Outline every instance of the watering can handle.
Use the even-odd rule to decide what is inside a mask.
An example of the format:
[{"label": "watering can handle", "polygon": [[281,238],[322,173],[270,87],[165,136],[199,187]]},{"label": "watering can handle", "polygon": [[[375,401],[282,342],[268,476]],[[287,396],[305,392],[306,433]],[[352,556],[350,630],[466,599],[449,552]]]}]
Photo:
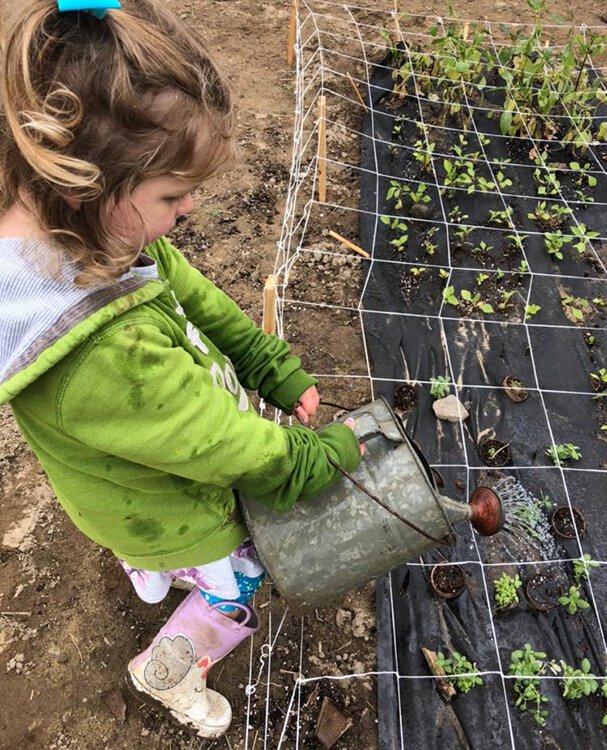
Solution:
[{"label": "watering can handle", "polygon": [[[348,479],[371,499],[392,515],[418,533],[436,544],[442,544],[444,540],[436,538],[413,523],[388,506],[379,498],[360,483],[327,454],[326,455],[328,462],[340,473]],[[312,430],[299,416],[295,410],[298,404],[297,401],[293,406],[292,415],[305,427]],[[364,441],[379,433],[375,429],[372,433],[368,433],[358,439]],[[380,424],[376,422],[380,431],[384,434]]]}]

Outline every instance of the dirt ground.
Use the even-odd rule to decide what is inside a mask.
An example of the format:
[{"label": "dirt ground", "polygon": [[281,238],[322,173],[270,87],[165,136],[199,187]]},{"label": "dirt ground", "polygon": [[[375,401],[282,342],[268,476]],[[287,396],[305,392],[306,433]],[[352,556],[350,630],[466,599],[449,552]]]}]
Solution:
[{"label": "dirt ground", "polygon": [[[162,604],[152,607],[139,601],[110,553],[100,550],[80,535],[65,518],[33,456],[17,432],[8,406],[0,409],[0,574],[0,749],[123,749],[178,750],[189,748],[277,748],[285,726],[281,747],[321,747],[313,734],[322,698],[327,695],[354,723],[335,748],[353,747],[370,750],[376,747],[376,699],[374,678],[311,682],[301,688],[299,733],[292,716],[286,718],[295,676],[342,675],[372,671],[375,665],[373,585],[347,597],[342,603],[301,618],[285,610],[284,602],[266,585],[257,599],[262,627],[250,650],[244,645],[213,672],[209,681],[231,700],[235,720],[227,735],[214,743],[195,739],[130,691],[125,679],[125,663],[146,645],[183,596],[174,590]],[[289,3],[252,0],[166,0],[191,25],[202,28],[233,84],[238,110],[239,163],[232,172],[205,185],[193,216],[176,228],[172,238],[195,265],[233,296],[254,319],[260,321],[263,283],[275,260],[290,165],[293,115],[293,71],[284,64]],[[349,372],[367,373],[356,316],[292,309],[285,321],[286,335],[311,371],[337,372],[337,363],[347,362]],[[356,273],[339,272],[323,257],[294,278],[292,296],[331,298],[341,303],[358,296]],[[527,4],[520,0],[463,0],[451,3],[458,14],[496,20],[523,18]],[[327,379],[322,394],[328,400],[356,407],[369,395],[367,383]],[[567,21],[598,23],[607,6],[559,0],[551,5]],[[264,673],[249,707],[244,690],[251,665],[253,681],[261,667],[260,658],[270,630],[275,641],[270,681]],[[446,14],[446,2],[410,0],[407,11]],[[322,409],[317,423],[331,419],[332,410]],[[392,0],[381,0],[376,7],[392,7]],[[322,239],[312,226],[311,241]]]}]

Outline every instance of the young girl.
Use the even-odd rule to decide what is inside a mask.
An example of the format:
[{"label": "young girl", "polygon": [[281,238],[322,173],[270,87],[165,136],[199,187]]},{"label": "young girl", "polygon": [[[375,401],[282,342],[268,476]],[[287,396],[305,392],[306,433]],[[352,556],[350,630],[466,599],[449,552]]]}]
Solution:
[{"label": "young girl", "polygon": [[227,729],[232,715],[226,699],[205,687],[208,669],[257,628],[255,613],[246,603],[261,581],[263,570],[250,543],[236,500],[237,490],[279,511],[329,486],[338,476],[327,456],[351,471],[359,464],[361,451],[352,429],[337,423],[317,433],[299,426],[284,427],[263,419],[251,408],[244,388],[256,390],[271,404],[307,419],[319,405],[315,384],[282,340],[263,334],[231,300],[189,264],[163,236],[192,206],[191,191],[231,158],[233,111],[228,87],[196,35],[152,0],[108,0],[111,11],[74,9],[70,0],[30,0],[11,4],[12,17],[3,18],[2,103],[0,253],[0,402],[10,401],[21,431],[43,466],[60,503],[81,532],[116,554],[145,601],[161,601],[175,576],[197,584],[148,647],[128,664],[134,687],[158,699],[202,737],[216,737]]}]

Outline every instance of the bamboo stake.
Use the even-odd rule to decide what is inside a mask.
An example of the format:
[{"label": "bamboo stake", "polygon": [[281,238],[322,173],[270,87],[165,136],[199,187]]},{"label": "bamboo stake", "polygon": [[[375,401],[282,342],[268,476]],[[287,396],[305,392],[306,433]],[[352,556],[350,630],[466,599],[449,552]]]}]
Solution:
[{"label": "bamboo stake", "polygon": [[276,330],[276,289],[279,278],[275,275],[269,275],[266,280],[264,288],[263,299],[263,316],[262,328],[265,334],[275,334]]},{"label": "bamboo stake", "polygon": [[329,230],[329,235],[350,249],[357,253],[366,258],[370,257],[369,253],[347,239],[332,230]]},{"label": "bamboo stake", "polygon": [[292,66],[294,59],[294,52],[296,32],[297,2],[297,0],[292,0],[291,7],[288,44],[287,53],[287,65]]},{"label": "bamboo stake", "polygon": [[348,72],[347,76],[353,88],[358,99],[365,110],[365,111],[369,111],[360,92],[357,86],[352,78]]},{"label": "bamboo stake", "polygon": [[321,203],[326,203],[326,96],[320,95],[318,105],[318,152],[317,156],[318,160],[318,198]]}]

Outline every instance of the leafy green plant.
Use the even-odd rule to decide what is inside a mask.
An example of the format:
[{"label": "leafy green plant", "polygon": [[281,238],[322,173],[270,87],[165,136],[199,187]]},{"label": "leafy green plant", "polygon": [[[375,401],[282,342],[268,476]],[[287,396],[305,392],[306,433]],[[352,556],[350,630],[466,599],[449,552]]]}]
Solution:
[{"label": "leafy green plant", "polygon": [[525,307],[525,320],[528,320],[535,315],[541,310],[541,306],[534,304],[527,304]]},{"label": "leafy green plant", "polygon": [[587,579],[591,570],[600,567],[600,563],[592,560],[589,554],[584,554],[581,559],[573,561],[573,567],[575,582],[579,582],[583,579]]},{"label": "leafy green plant", "polygon": [[430,394],[433,398],[438,399],[442,398],[448,395],[450,391],[450,382],[448,376],[437,376],[430,378]]},{"label": "leafy green plant", "polygon": [[499,608],[504,608],[519,602],[518,589],[522,586],[522,582],[518,574],[511,576],[504,572],[499,579],[496,580],[494,586],[494,599]]},{"label": "leafy green plant", "polygon": [[508,310],[514,307],[514,303],[512,299],[516,292],[515,290],[509,290],[500,289],[499,292],[501,300],[497,304],[497,309],[503,311]]},{"label": "leafy green plant", "polygon": [[451,223],[462,223],[469,218],[469,215],[463,214],[459,206],[455,205],[449,212],[448,217]]},{"label": "leafy green plant", "polygon": [[583,164],[576,161],[569,162],[569,167],[575,174],[574,182],[580,188],[584,185],[590,188],[597,186],[597,179],[591,172],[591,165],[587,162]]},{"label": "leafy green plant", "polygon": [[522,712],[527,713],[541,726],[545,725],[549,711],[541,707],[548,702],[548,698],[539,690],[540,682],[539,677],[544,675],[548,669],[558,669],[553,663],[545,661],[547,656],[545,652],[534,652],[529,643],[525,643],[523,650],[516,650],[511,653],[511,660],[508,673],[516,677],[513,684],[514,692],[516,696],[515,706]]},{"label": "leafy green plant", "polygon": [[386,195],[386,200],[394,200],[396,210],[403,209],[403,199],[407,196],[412,205],[430,203],[431,199],[427,192],[427,187],[425,183],[419,183],[416,187],[406,183],[402,183],[391,179],[389,188]]},{"label": "leafy green plant", "polygon": [[607,368],[601,368],[595,373],[590,374],[591,381],[593,385],[597,391],[603,391],[607,389]]},{"label": "leafy green plant", "polygon": [[575,321],[585,322],[585,315],[591,311],[591,307],[587,299],[583,298],[575,297],[571,295],[566,295],[561,298],[561,303],[564,311],[567,316]]},{"label": "leafy green plant", "polygon": [[414,145],[413,158],[420,164],[421,172],[429,172],[431,168],[433,156],[432,156],[435,149],[435,143],[424,142],[420,140],[417,140]]},{"label": "leafy green plant", "polygon": [[596,692],[599,686],[595,675],[590,672],[591,665],[588,659],[584,658],[581,663],[579,669],[574,668],[562,660],[560,662],[564,679],[562,683],[563,697],[570,700],[577,700],[583,697],[588,696]]},{"label": "leafy green plant", "polygon": [[590,244],[590,240],[594,239],[600,236],[599,232],[588,230],[584,223],[580,223],[579,225],[572,225],[569,229],[573,236],[571,239],[577,238],[577,241],[573,243],[573,247],[581,254],[585,253],[588,245]]},{"label": "leafy green plant", "polygon": [[570,586],[568,593],[558,598],[558,603],[567,608],[569,614],[574,614],[580,610],[588,609],[591,605],[585,600],[584,600],[580,592],[580,585]]},{"label": "leafy green plant", "polygon": [[562,461],[571,460],[580,460],[582,456],[578,447],[570,443],[565,444],[554,444],[548,448],[545,452],[551,459],[555,466],[560,466]]},{"label": "leafy green plant", "polygon": [[487,303],[482,300],[480,292],[474,294],[462,288],[459,299],[454,286],[448,286],[443,292],[443,298],[447,303],[457,307],[462,304],[471,309],[477,309],[484,313],[493,313],[495,312],[491,304]]},{"label": "leafy green plant", "polygon": [[403,250],[409,238],[408,233],[408,225],[398,218],[392,218],[388,216],[382,215],[379,220],[393,231],[399,232],[399,236],[391,240],[390,244],[399,250]]},{"label": "leafy green plant", "polygon": [[557,232],[546,232],[544,236],[545,244],[545,248],[548,254],[559,260],[563,260],[562,248],[564,244],[570,243],[572,238],[568,235],[564,235],[561,230],[557,230]]},{"label": "leafy green plant", "polygon": [[489,245],[489,244],[482,240],[476,246],[472,248],[470,252],[474,254],[488,254],[493,250],[493,246]]},{"label": "leafy green plant", "polygon": [[489,278],[489,274],[483,273],[478,273],[475,278],[476,284],[478,286],[480,286]]},{"label": "leafy green plant", "polygon": [[452,651],[449,658],[441,652],[437,653],[436,664],[443,669],[450,682],[452,682],[457,690],[462,693],[468,693],[471,689],[477,685],[482,685],[483,681],[481,677],[476,664],[469,661],[466,656],[456,651]]},{"label": "leafy green plant", "polygon": [[497,211],[489,210],[489,217],[488,222],[494,224],[499,225],[503,225],[512,226],[512,219],[513,209],[510,205],[506,209]]}]

